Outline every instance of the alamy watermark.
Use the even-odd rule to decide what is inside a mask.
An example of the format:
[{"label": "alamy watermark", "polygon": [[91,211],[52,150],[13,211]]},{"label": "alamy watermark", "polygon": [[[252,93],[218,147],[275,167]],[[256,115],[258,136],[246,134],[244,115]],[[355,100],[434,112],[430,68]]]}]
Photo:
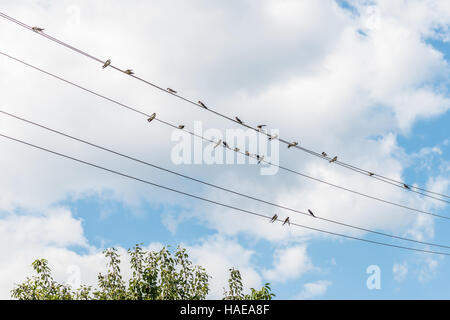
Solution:
[{"label": "alamy watermark", "polygon": [[377,265],[371,265],[367,267],[366,272],[366,273],[371,275],[366,279],[366,285],[369,290],[380,290],[381,288],[381,270],[379,266]]},{"label": "alamy watermark", "polygon": [[176,143],[173,147],[171,153],[171,159],[174,164],[204,164],[208,165],[217,164],[251,164],[260,166],[260,175],[275,175],[278,171],[279,167],[279,141],[276,137],[280,134],[278,129],[272,129],[268,132],[269,136],[265,134],[261,134],[251,129],[226,129],[224,134],[221,130],[212,128],[204,130],[201,121],[194,121],[193,130],[193,135],[183,130],[175,130],[172,134],[171,141]]}]

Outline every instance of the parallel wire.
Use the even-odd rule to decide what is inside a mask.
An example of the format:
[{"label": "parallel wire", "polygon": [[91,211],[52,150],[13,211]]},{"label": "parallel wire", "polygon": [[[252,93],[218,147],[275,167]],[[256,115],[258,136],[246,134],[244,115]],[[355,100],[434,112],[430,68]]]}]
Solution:
[{"label": "parallel wire", "polygon": [[[405,183],[359,167],[338,160],[333,162],[333,163],[358,173],[360,173],[377,180],[390,184],[408,191],[416,193],[426,197],[428,197],[445,202],[450,203],[450,201],[446,201],[443,199],[431,196],[429,195],[431,194],[450,199],[450,196]],[[198,103],[193,100],[184,97],[176,93],[171,92],[156,84],[132,74],[128,74],[123,70],[115,66],[111,63],[109,67],[126,74],[155,88],[172,95],[182,100],[212,113],[216,115],[264,135],[270,137],[270,133],[263,132],[252,126],[239,122],[231,117],[223,114],[210,108],[206,109]],[[0,16],[42,36],[61,45],[100,63],[104,64],[105,60],[100,59],[90,54],[71,45],[51,36],[44,32],[36,32],[28,25],[1,12],[0,11]],[[330,161],[332,157],[325,156],[315,151],[297,145],[292,147],[325,160]],[[292,142],[279,138],[278,140],[283,143],[288,145]],[[404,188],[406,184],[409,188]]]},{"label": "parallel wire", "polygon": [[450,246],[427,242],[421,241],[399,236],[389,234],[364,228],[330,219],[324,218],[316,215],[313,218],[309,213],[281,205],[239,192],[204,181],[151,163],[125,154],[93,143],[74,136],[35,122],[10,113],[0,109],[0,113],[46,130],[79,142],[96,148],[122,157],[175,175],[224,191],[266,204],[293,212],[305,215],[311,218],[325,221],[339,225],[375,234],[411,242],[450,249]]},{"label": "parallel wire", "polygon": [[[263,214],[227,204],[206,198],[165,186],[118,171],[114,170],[86,161],[61,153],[9,136],[4,134],[0,133],[0,137],[2,137],[21,144],[65,158],[89,166],[111,173],[134,180],[166,190],[199,200],[210,203],[244,213],[266,219],[271,220],[272,217]],[[349,239],[356,240],[368,243],[397,248],[407,250],[425,253],[450,256],[450,253],[429,250],[403,246],[377,241],[351,236],[335,232],[325,230],[304,225],[293,222],[290,222],[290,225],[306,229],[331,235],[343,237]],[[275,219],[279,222],[283,222],[283,219]]]},{"label": "parallel wire", "polygon": [[[252,158],[271,166],[278,167],[278,168],[327,185],[361,196],[374,200],[395,206],[405,209],[424,214],[448,220],[450,220],[450,217],[445,216],[414,208],[377,197],[334,184],[321,179],[310,176],[277,164],[272,163],[263,159],[259,160],[254,155],[248,155],[243,152],[224,147],[224,148],[232,151]],[[72,82],[54,74],[37,67],[0,51],[0,54],[52,77],[76,87],[120,106],[144,116],[149,117],[152,116],[147,113],[101,94]],[[171,127],[188,133],[193,136],[211,143],[218,143],[216,141],[209,139],[190,131],[185,128],[182,129],[175,125],[155,117],[154,120]]]}]

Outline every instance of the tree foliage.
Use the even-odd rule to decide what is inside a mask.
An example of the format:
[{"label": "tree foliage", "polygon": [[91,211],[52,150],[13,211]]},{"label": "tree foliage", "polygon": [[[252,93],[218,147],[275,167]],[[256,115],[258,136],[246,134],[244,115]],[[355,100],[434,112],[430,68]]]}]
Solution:
[{"label": "tree foliage", "polygon": [[[32,277],[27,277],[24,283],[17,285],[11,292],[13,298],[24,300],[198,300],[205,299],[209,291],[209,276],[204,268],[193,264],[184,248],[179,247],[173,252],[167,247],[163,247],[160,251],[152,252],[145,251],[139,244],[128,250],[132,274],[128,281],[123,280],[120,267],[120,256],[115,248],[108,249],[103,252],[108,261],[106,273],[99,273],[97,287],[95,288],[83,285],[77,289],[73,289],[70,285],[56,282],[53,278],[46,259],[37,259],[31,265],[37,274]],[[224,291],[224,299],[231,300],[270,300],[274,296],[268,284],[258,290],[251,288],[251,294],[243,294],[242,278],[238,269],[230,269],[229,289]]]},{"label": "tree foliage", "polygon": [[251,287],[251,294],[243,294],[243,287],[241,274],[239,270],[232,268],[229,269],[230,273],[230,277],[228,281],[229,286],[229,290],[224,292],[224,300],[270,300],[276,295],[271,292],[270,284],[266,283],[259,291]]}]

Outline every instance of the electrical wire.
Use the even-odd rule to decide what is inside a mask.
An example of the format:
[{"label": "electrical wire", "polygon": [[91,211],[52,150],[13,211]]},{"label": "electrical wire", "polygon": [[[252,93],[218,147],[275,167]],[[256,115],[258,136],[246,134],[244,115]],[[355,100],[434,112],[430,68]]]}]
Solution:
[{"label": "electrical wire", "polygon": [[[285,167],[280,165],[274,164],[265,160],[258,160],[268,165],[277,167],[281,169],[315,181],[364,197],[381,202],[419,213],[428,215],[448,220],[450,220],[450,217],[445,216],[433,213],[423,210],[411,207],[373,196],[357,191],[331,183],[324,180],[313,177]],[[151,115],[140,110],[103,95],[72,82],[54,74],[37,67],[0,51],[0,54],[52,77],[90,93],[141,115],[147,117],[151,117]],[[217,142],[194,133],[184,128],[182,129],[168,122],[155,117],[154,120],[175,129],[182,130],[193,136],[215,144]],[[227,149],[246,156],[256,159],[256,157],[252,155],[248,155],[241,151],[237,151],[230,148],[225,148]]]},{"label": "electrical wire", "polygon": [[[263,214],[227,204],[206,198],[165,186],[118,171],[114,170],[86,161],[61,153],[9,136],[4,134],[0,133],[0,137],[2,137],[18,143],[56,155],[63,158],[67,159],[89,166],[111,173],[147,184],[156,187],[179,194],[199,200],[244,213],[266,219],[272,220],[272,217]],[[314,231],[364,242],[374,244],[390,247],[425,253],[450,256],[450,253],[429,250],[403,246],[377,241],[351,236],[335,232],[325,230],[304,225],[293,222],[290,222],[290,225]],[[274,221],[283,222],[283,220],[278,218]]]},{"label": "electrical wire", "polygon": [[291,208],[268,201],[223,187],[195,178],[180,173],[151,163],[125,154],[96,144],[71,135],[38,123],[10,113],[0,109],[0,113],[46,130],[73,140],[122,157],[169,173],[199,183],[249,199],[296,213],[305,215],[311,218],[325,221],[339,225],[355,229],[401,240],[432,246],[440,247],[450,249],[450,246],[439,244],[421,241],[399,236],[389,234],[364,228],[315,215],[314,217],[306,212]]},{"label": "electrical wire", "polygon": [[[405,182],[396,180],[368,170],[364,169],[358,167],[336,159],[333,163],[353,171],[383,182],[393,185],[407,191],[413,192],[418,194],[438,200],[444,200],[436,197],[430,196],[432,194],[445,198],[450,199],[450,196],[412,185]],[[129,74],[124,70],[115,66],[111,63],[108,67],[126,74],[153,87],[178,98],[182,100],[212,113],[218,116],[250,129],[254,130],[269,137],[271,135],[254,127],[238,121],[231,117],[223,114],[208,107],[206,110],[200,103],[178,94],[178,93],[169,91],[160,86],[133,74]],[[100,63],[104,64],[105,60],[100,59],[63,41],[51,36],[44,32],[37,32],[30,26],[1,12],[0,11],[0,16],[50,40]],[[320,153],[297,145],[291,146],[299,150],[328,161],[331,161],[331,158]],[[279,141],[287,145],[291,145],[291,142],[284,139],[278,138]]]}]

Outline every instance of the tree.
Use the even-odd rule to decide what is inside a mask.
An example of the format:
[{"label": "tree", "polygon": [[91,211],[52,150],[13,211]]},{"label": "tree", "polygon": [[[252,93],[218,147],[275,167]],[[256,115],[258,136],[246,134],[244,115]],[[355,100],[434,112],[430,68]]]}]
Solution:
[{"label": "tree", "polygon": [[270,284],[266,283],[259,291],[251,287],[251,294],[243,294],[243,287],[241,275],[239,270],[232,268],[229,269],[230,273],[230,277],[228,281],[229,285],[229,291],[224,291],[224,300],[270,300],[276,295],[271,292]]},{"label": "tree", "polygon": [[[16,286],[11,292],[13,298],[24,300],[198,300],[205,299],[209,291],[209,276],[204,268],[193,264],[189,259],[186,249],[179,247],[173,253],[168,246],[163,248],[158,252],[148,252],[142,249],[141,245],[137,245],[132,249],[128,249],[132,274],[128,282],[123,279],[120,267],[120,256],[115,248],[111,248],[104,251],[104,255],[108,260],[106,274],[99,273],[97,289],[84,285],[74,291],[69,285],[57,283],[53,278],[47,260],[43,259],[36,260],[31,264],[37,275],[30,278],[28,276],[25,282]],[[228,300],[235,299],[263,300],[270,299],[274,296],[268,283],[260,290],[251,289],[251,293],[244,296],[241,276],[239,270],[230,268],[229,292],[225,291],[224,298]]]}]

